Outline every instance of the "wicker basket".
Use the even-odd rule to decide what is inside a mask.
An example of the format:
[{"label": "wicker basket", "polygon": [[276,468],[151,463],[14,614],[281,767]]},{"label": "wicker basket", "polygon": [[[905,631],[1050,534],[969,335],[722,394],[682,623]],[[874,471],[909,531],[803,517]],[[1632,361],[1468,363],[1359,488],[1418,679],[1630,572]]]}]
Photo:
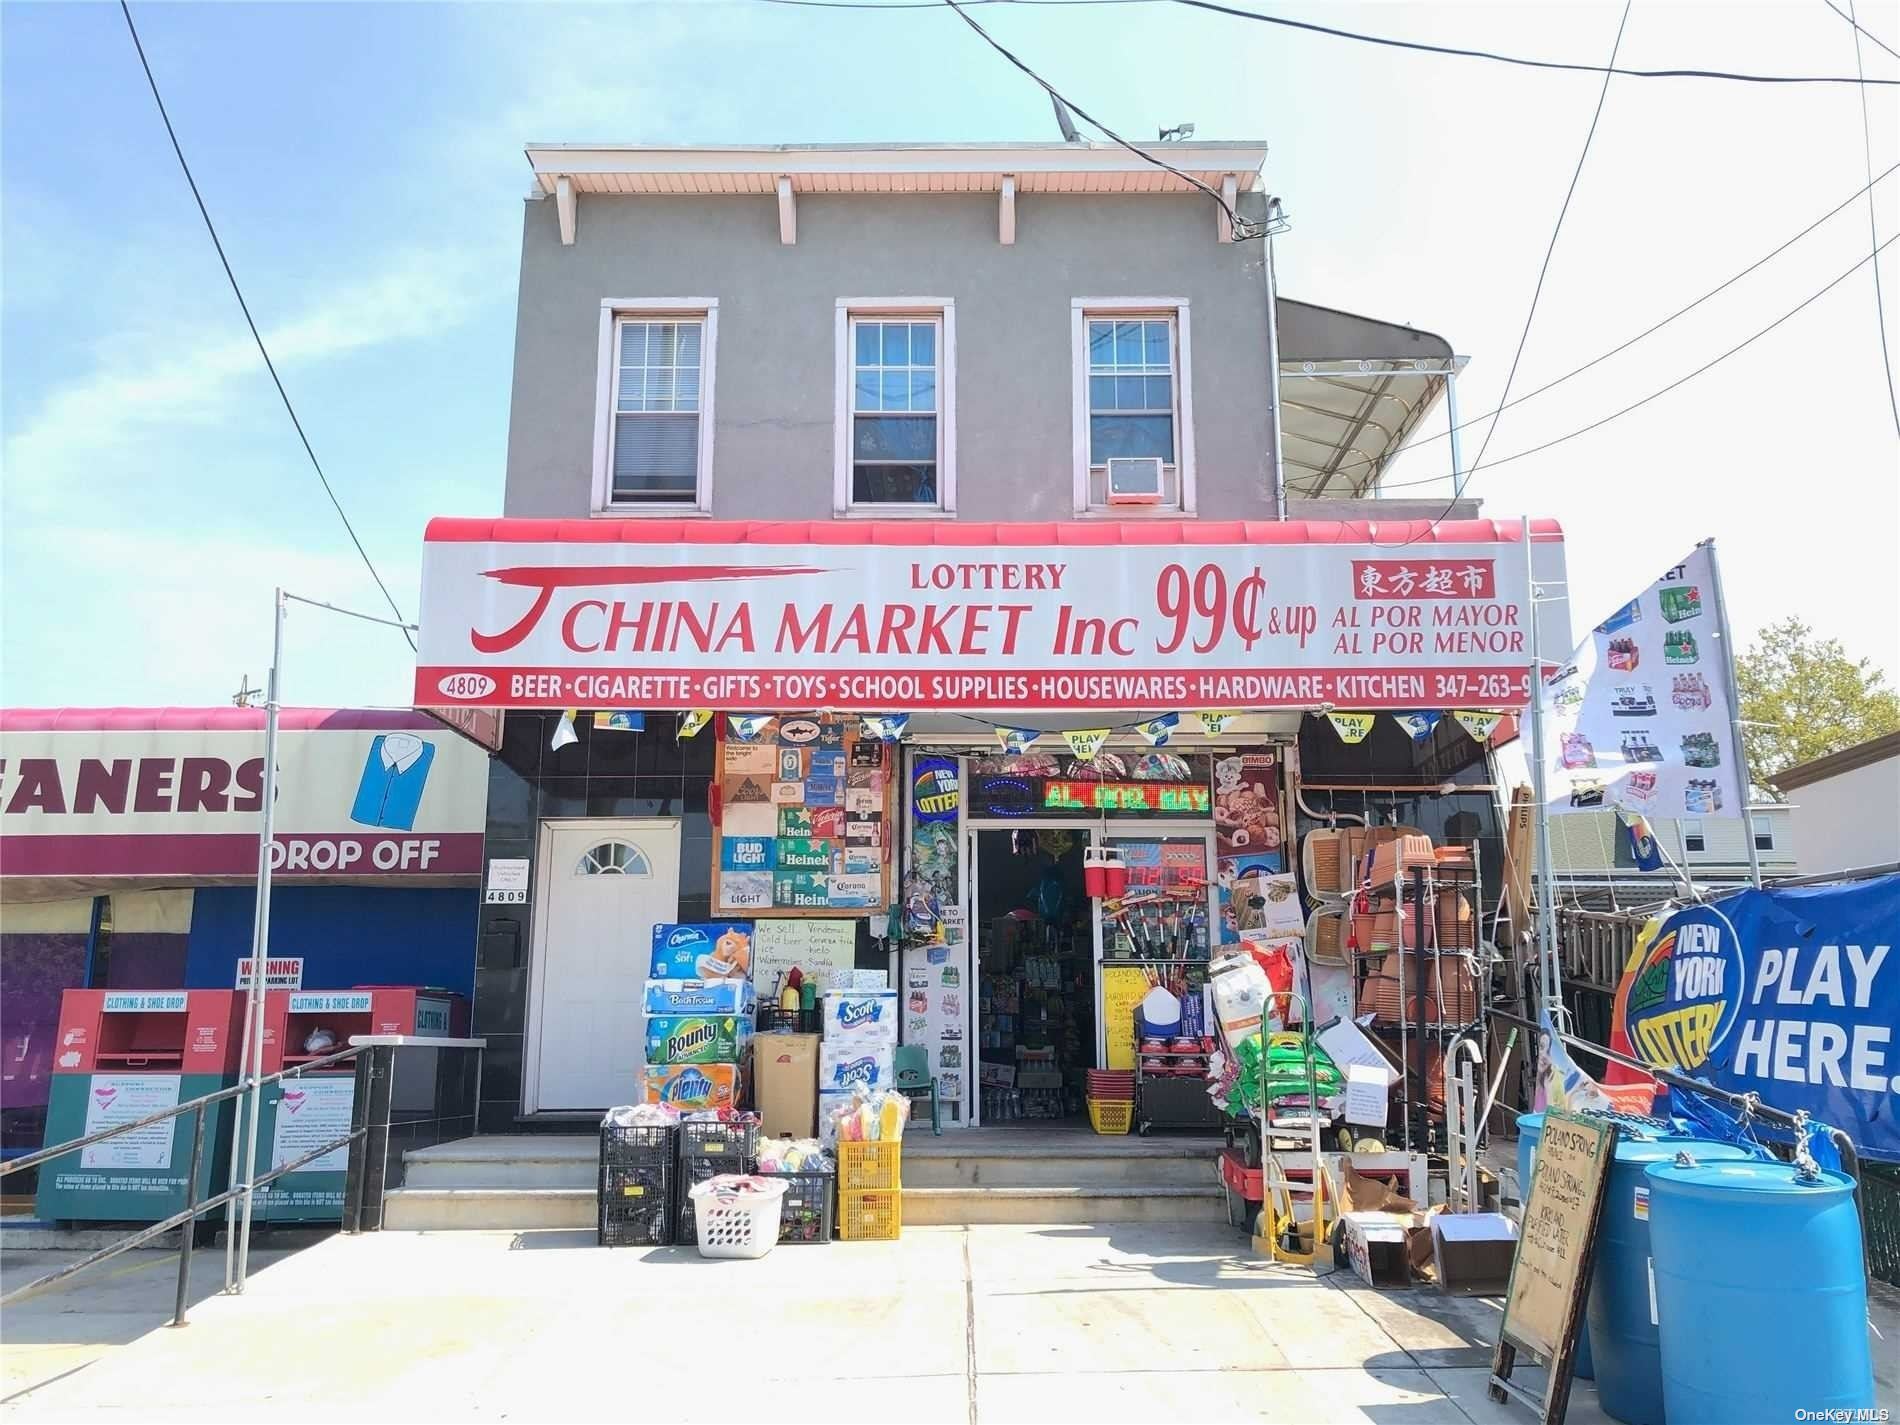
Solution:
[{"label": "wicker basket", "polygon": [[1341,907],[1321,906],[1309,916],[1305,931],[1305,952],[1309,963],[1340,965],[1348,965],[1347,942],[1347,912]]},{"label": "wicker basket", "polygon": [[1345,895],[1348,889],[1343,857],[1343,831],[1324,827],[1307,833],[1301,848],[1301,867],[1308,894],[1315,898],[1339,897]]}]

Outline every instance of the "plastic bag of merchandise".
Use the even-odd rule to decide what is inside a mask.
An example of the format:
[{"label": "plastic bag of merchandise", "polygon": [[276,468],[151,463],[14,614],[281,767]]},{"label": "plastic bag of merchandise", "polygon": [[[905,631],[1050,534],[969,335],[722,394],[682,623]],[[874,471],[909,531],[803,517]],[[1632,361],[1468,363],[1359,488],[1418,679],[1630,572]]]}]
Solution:
[{"label": "plastic bag of merchandise", "polygon": [[611,1107],[602,1120],[602,1127],[665,1127],[678,1123],[681,1118],[679,1110],[671,1104],[643,1104]]},{"label": "plastic bag of merchandise", "polygon": [[835,1173],[835,1160],[818,1138],[780,1137],[761,1139],[758,1152],[758,1171],[762,1173]]}]

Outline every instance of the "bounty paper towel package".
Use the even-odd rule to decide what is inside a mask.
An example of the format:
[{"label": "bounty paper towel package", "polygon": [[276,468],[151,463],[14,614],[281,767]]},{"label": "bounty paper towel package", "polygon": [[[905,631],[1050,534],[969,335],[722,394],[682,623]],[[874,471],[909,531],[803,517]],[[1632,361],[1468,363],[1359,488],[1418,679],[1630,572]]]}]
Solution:
[{"label": "bounty paper towel package", "polygon": [[649,1065],[740,1063],[752,1039],[753,1025],[749,1016],[658,1014],[646,1017],[645,1062]]},{"label": "bounty paper towel package", "polygon": [[848,1041],[894,1047],[898,1037],[898,998],[895,990],[871,991],[829,991],[824,994],[822,1004],[822,1034],[826,1044]]}]

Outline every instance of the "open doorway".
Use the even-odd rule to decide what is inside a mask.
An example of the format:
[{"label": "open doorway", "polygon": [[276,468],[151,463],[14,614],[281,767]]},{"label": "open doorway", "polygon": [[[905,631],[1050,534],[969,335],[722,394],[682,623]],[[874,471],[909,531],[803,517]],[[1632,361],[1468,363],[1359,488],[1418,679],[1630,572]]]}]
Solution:
[{"label": "open doorway", "polygon": [[974,833],[977,866],[975,915],[978,955],[977,1040],[979,1059],[980,1121],[987,1126],[1081,1118],[1086,1070],[1095,1063],[1094,959],[1091,905],[1084,891],[1083,865],[1089,834],[1084,826],[978,829]]}]

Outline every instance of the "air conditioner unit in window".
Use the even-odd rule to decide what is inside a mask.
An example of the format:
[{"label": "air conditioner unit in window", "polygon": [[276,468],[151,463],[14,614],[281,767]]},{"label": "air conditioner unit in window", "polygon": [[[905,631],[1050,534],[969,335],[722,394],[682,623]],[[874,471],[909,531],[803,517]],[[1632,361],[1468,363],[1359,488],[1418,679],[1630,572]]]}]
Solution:
[{"label": "air conditioner unit in window", "polygon": [[1161,503],[1163,484],[1163,462],[1157,457],[1113,458],[1107,461],[1106,474],[1108,503],[1112,505],[1155,505]]}]

